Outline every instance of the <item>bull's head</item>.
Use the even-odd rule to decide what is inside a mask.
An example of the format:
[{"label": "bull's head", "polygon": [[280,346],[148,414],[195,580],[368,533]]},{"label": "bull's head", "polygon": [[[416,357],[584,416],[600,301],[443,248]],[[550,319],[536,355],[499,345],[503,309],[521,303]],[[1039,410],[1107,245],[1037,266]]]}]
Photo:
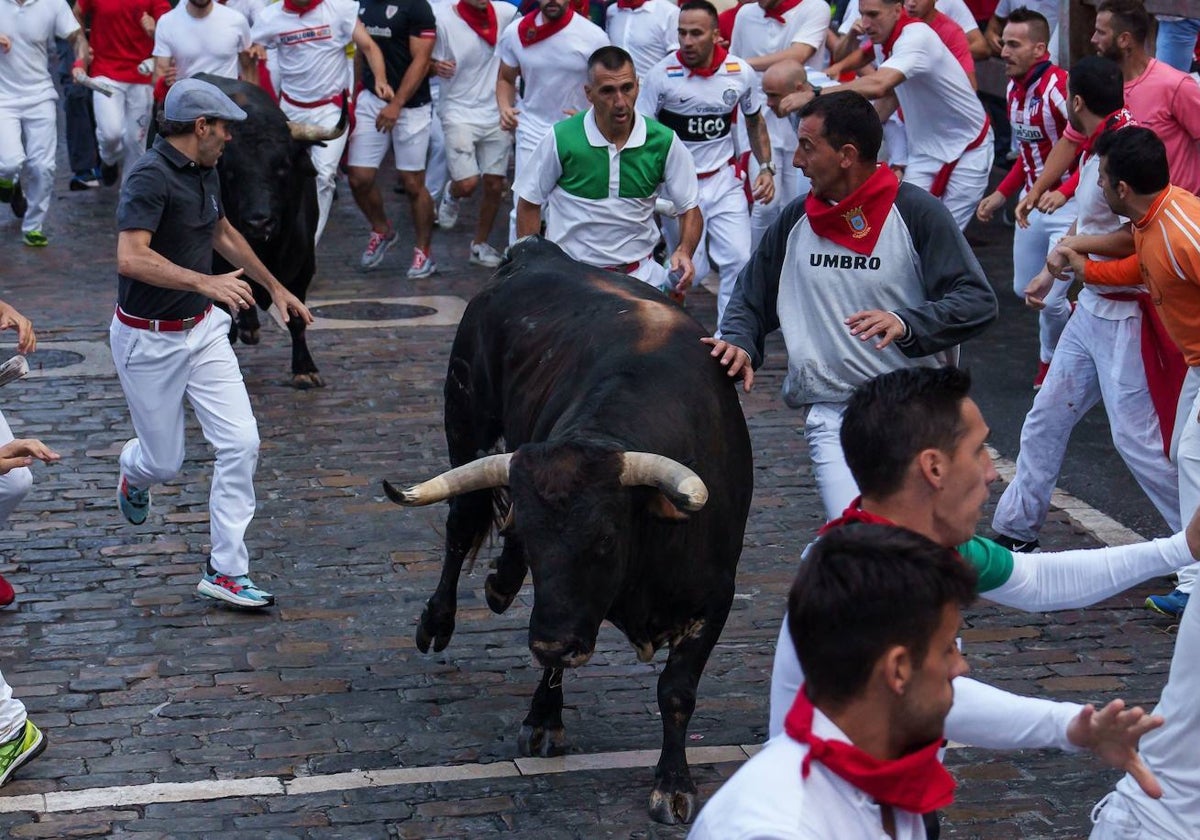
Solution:
[{"label": "bull's head", "polygon": [[638,452],[621,452],[602,446],[569,442],[526,444],[513,453],[487,457],[450,471],[402,492],[383,482],[389,498],[403,505],[426,505],[459,494],[508,485],[513,507],[505,532],[519,539],[533,577],[535,595],[529,630],[529,648],[543,667],[575,667],[583,664],[592,656],[599,628],[625,581],[633,540],[646,539],[644,510],[659,518],[684,519],[687,511],[697,511],[707,502],[708,490],[694,471],[664,456]]}]

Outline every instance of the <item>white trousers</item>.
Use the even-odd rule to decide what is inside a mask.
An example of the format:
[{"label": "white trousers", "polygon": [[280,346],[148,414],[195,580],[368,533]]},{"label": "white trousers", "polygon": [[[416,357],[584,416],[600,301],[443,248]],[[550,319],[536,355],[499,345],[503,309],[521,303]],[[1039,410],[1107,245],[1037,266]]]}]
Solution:
[{"label": "white trousers", "polygon": [[42,231],[52,195],[56,164],[57,136],[57,103],[52,99],[33,106],[17,110],[0,106],[0,178],[19,180],[29,206],[21,226],[23,232]]},{"label": "white trousers", "polygon": [[11,740],[23,730],[27,715],[25,707],[21,701],[13,697],[11,688],[0,672],[0,742]]},{"label": "white trousers", "polygon": [[[974,149],[964,152],[951,175],[941,200],[950,212],[961,229],[966,229],[986,191],[994,154],[994,139],[990,128],[983,143]],[[910,144],[908,163],[903,180],[928,191],[931,187],[936,176],[943,166],[943,162],[921,152]]]},{"label": "white trousers", "polygon": [[992,525],[997,532],[1025,542],[1035,539],[1043,526],[1073,428],[1098,401],[1103,400],[1109,420],[1114,446],[1142,489],[1174,533],[1180,529],[1180,484],[1175,467],[1164,453],[1159,420],[1150,399],[1140,347],[1142,318],[1140,312],[1122,320],[1101,319],[1080,306],[1069,320],[1059,342],[1053,364],[1024,421],[1015,476],[998,502]]},{"label": "white trousers", "polygon": [[[712,271],[710,261],[715,263],[720,279],[717,301],[717,323],[718,327],[735,285],[738,275],[750,257],[750,232],[748,223],[749,213],[742,181],[736,177],[734,167],[729,164],[710,177],[700,180],[698,197],[704,225],[702,236],[693,258],[697,283]],[[662,218],[662,227],[668,254],[673,253],[680,240],[677,218]]]},{"label": "white trousers", "polygon": [[426,187],[431,196],[438,196],[447,185],[449,181],[448,167],[445,146],[445,137],[442,122],[436,112],[436,103],[435,101],[429,137],[427,161],[424,168]]},{"label": "white trousers", "polygon": [[93,91],[93,107],[95,118],[98,150],[102,162],[109,165],[120,165],[123,177],[146,150],[146,138],[153,105],[153,89],[150,84],[119,82],[103,77],[96,77],[96,81],[103,82],[116,90],[111,97]]},{"label": "white trousers", "polygon": [[[1045,266],[1046,259],[1051,250],[1066,233],[1076,219],[1077,209],[1073,198],[1052,215],[1035,210],[1029,215],[1029,228],[1015,227],[1013,243],[1013,291],[1023,301],[1026,287]],[[1040,361],[1050,363],[1054,350],[1071,314],[1070,303],[1066,297],[1071,284],[1055,282],[1045,299],[1045,308],[1039,312]]]},{"label": "white trousers", "polygon": [[[27,467],[20,467],[0,476],[0,527],[4,526],[10,516],[29,492],[32,486],[32,471]],[[14,436],[2,413],[0,413],[0,447],[14,441]]]},{"label": "white trousers", "polygon": [[[530,129],[522,130],[523,124],[519,123],[515,132],[514,157],[514,168],[513,185],[517,184],[524,167],[544,134],[541,129]],[[519,198],[516,189],[512,189],[513,207],[510,213],[509,222],[509,246],[517,240],[516,229],[516,209]],[[542,209],[544,219],[546,209],[544,205]]]},{"label": "white trousers", "polygon": [[[1200,503],[1200,401],[1200,368],[1190,367],[1185,378],[1178,405],[1172,443],[1171,458],[1178,471],[1179,489],[1180,521],[1187,522]],[[1199,564],[1193,564],[1178,572],[1179,589],[1188,594],[1192,592],[1200,575]]]},{"label": "white trousers", "polygon": [[842,403],[818,403],[810,405],[805,422],[804,433],[809,450],[818,491],[825,509],[826,522],[839,517],[856,497],[861,494],[846,462],[840,439],[840,431],[846,404]]},{"label": "white trousers", "polygon": [[[772,151],[772,160],[776,168],[774,198],[768,205],[756,201],[751,210],[750,224],[751,250],[755,249],[768,228],[779,216],[784,208],[794,200],[808,192],[810,188],[809,179],[793,163],[795,148],[774,147]],[[753,184],[759,169],[756,159],[752,153],[749,160],[748,180]]]},{"label": "white trousers", "polygon": [[[317,172],[318,223],[314,237],[314,245],[320,241],[328,219],[335,189],[339,164],[348,140],[348,130],[337,139],[310,147],[310,157]],[[341,108],[333,104],[327,104],[312,108],[303,108],[282,98],[279,105],[289,120],[311,123],[328,129],[336,127],[341,115]]]},{"label": "white trousers", "polygon": [[173,479],[183,466],[185,437],[183,399],[191,404],[207,441],[215,448],[216,459],[209,498],[211,564],[216,571],[233,577],[248,574],[248,553],[243,538],[255,512],[254,476],[260,439],[240,368],[228,339],[230,316],[215,307],[198,326],[182,332],[153,332],[127,326],[114,318],[110,327],[110,342],[118,375],[124,391],[137,438],[121,455],[120,467],[134,487],[144,488]]}]

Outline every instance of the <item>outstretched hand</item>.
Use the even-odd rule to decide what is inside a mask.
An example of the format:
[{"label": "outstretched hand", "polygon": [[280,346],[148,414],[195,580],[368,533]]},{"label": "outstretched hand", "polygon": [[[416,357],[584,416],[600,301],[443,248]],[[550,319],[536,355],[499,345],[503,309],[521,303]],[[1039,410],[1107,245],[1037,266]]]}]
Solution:
[{"label": "outstretched hand", "polygon": [[13,329],[17,334],[17,349],[20,354],[27,355],[36,349],[36,336],[30,321],[9,304],[0,301],[0,330]]},{"label": "outstretched hand", "polygon": [[1086,705],[1068,726],[1067,737],[1072,744],[1090,751],[1110,766],[1127,772],[1149,797],[1157,799],[1163,795],[1161,784],[1142,760],[1137,750],[1141,737],[1147,733],[1162,726],[1165,721],[1162,716],[1147,714],[1140,706],[1126,710],[1124,700],[1115,699],[1098,711],[1090,704]]},{"label": "outstretched hand", "polygon": [[710,337],[705,337],[700,340],[713,348],[710,355],[718,359],[721,365],[728,368],[727,373],[730,377],[738,377],[742,379],[744,392],[750,393],[754,380],[754,373],[749,354],[743,349],[727,341]]},{"label": "outstretched hand", "polygon": [[38,439],[16,439],[0,447],[0,475],[4,475],[14,469],[29,466],[35,458],[46,463],[52,463],[59,460],[61,456]]}]

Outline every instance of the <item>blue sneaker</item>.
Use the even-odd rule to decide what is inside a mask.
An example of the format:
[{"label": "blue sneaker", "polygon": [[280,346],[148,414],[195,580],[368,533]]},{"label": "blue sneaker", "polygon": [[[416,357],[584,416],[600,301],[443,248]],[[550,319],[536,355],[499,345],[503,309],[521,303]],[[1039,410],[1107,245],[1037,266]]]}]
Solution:
[{"label": "blue sneaker", "polygon": [[1189,599],[1189,594],[1181,592],[1178,588],[1166,595],[1157,595],[1148,597],[1145,602],[1145,607],[1155,612],[1173,619],[1181,618]]},{"label": "blue sneaker", "polygon": [[257,587],[248,575],[232,577],[218,573],[206,572],[197,586],[198,593],[206,597],[247,608],[264,608],[275,604],[275,596]]},{"label": "blue sneaker", "polygon": [[4,785],[16,770],[37,756],[45,749],[47,741],[42,732],[30,721],[26,719],[24,727],[20,733],[12,739],[0,745],[0,786]]},{"label": "blue sneaker", "polygon": [[[123,470],[119,476],[117,492],[117,501],[119,510],[127,521],[135,525],[141,525],[147,520],[151,499],[150,490],[136,488],[130,484]],[[134,444],[134,440],[128,440],[122,448],[122,455]]]}]

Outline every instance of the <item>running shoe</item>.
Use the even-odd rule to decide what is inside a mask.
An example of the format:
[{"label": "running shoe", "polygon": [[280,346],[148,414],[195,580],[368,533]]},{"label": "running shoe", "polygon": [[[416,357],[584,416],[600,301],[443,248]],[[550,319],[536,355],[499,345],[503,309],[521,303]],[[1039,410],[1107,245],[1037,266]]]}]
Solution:
[{"label": "running shoe", "polygon": [[26,719],[24,727],[20,733],[12,739],[0,745],[0,786],[4,785],[15,771],[41,753],[46,748],[47,740],[41,731],[30,721]]},{"label": "running shoe", "polygon": [[992,541],[1014,553],[1036,553],[1040,551],[1040,543],[1038,539],[1024,541],[1002,534],[997,533],[992,539]]},{"label": "running shoe", "polygon": [[419,248],[414,248],[414,254],[412,263],[407,272],[408,279],[418,279],[428,277],[434,274],[437,270],[437,265],[431,255],[423,251]]},{"label": "running shoe", "polygon": [[115,164],[101,164],[100,171],[100,179],[104,186],[112,186],[117,182],[119,175],[119,167]]},{"label": "running shoe", "polygon": [[1177,619],[1181,617],[1187,605],[1190,595],[1177,589],[1166,595],[1156,595],[1148,597],[1145,602],[1145,607],[1155,612],[1173,619]]},{"label": "running shoe", "polygon": [[28,202],[24,194],[19,180],[13,187],[10,203],[10,207],[13,213],[16,218],[24,218],[28,209]]},{"label": "running shoe", "polygon": [[[135,525],[141,525],[146,521],[151,501],[150,491],[146,489],[140,489],[132,486],[123,471],[119,475],[117,498],[118,507],[121,513],[128,522]],[[122,453],[132,446],[134,441],[130,440],[123,446]]]},{"label": "running shoe", "polygon": [[484,241],[483,243],[472,243],[470,247],[470,254],[469,263],[489,268],[494,268],[500,265],[502,258],[501,254],[494,248]]},{"label": "running shoe", "polygon": [[360,265],[363,270],[369,270],[379,265],[387,251],[398,239],[398,233],[392,229],[385,233],[380,233],[373,230],[370,234],[367,245],[361,257]]},{"label": "running shoe", "polygon": [[259,588],[248,575],[229,576],[214,572],[205,572],[197,586],[198,593],[209,598],[222,601],[237,606],[256,609],[268,607],[275,603],[274,595]]},{"label": "running shoe", "polygon": [[48,238],[40,231],[28,231],[23,234],[23,241],[25,245],[32,247],[44,247],[48,245]]},{"label": "running shoe", "polygon": [[454,228],[459,216],[459,200],[452,196],[450,185],[446,185],[442,191],[436,214],[438,227],[444,230],[450,230]]}]

